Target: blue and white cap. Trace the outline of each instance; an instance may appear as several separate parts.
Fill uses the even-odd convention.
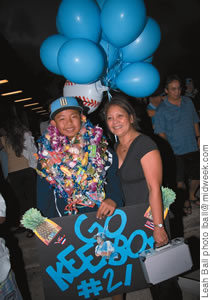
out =
[[[51,111],[50,118],[53,119],[57,113],[58,113],[64,110],[69,109],[75,109],[80,111],[81,113],[83,110],[83,109],[79,104],[76,98],[72,97],[60,97],[51,103]]]

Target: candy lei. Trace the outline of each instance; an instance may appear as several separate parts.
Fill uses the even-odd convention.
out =
[[[89,120],[86,120],[86,116],[82,115],[81,126],[80,132],[71,140],[60,134],[56,127],[50,125],[47,130],[46,134],[39,139],[38,160],[41,165],[41,170],[37,170],[38,174],[46,179],[54,188],[59,196],[65,199],[67,203],[65,209],[67,214],[77,213],[77,206],[85,206],[92,207],[96,205],[100,205],[101,201],[105,198],[104,186],[105,176],[105,165],[108,161],[108,157],[106,152],[107,148],[107,142],[103,135],[103,130],[98,126],[93,126]]]

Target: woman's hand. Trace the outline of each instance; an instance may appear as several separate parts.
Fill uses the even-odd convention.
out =
[[[157,247],[160,247],[166,245],[168,242],[168,237],[166,232],[164,228],[165,227],[159,228],[160,227],[155,227],[154,229],[153,236]]]
[[[114,213],[115,210],[117,205],[116,204],[112,199],[108,198],[104,200],[103,200],[96,214],[96,217],[100,219],[101,219],[105,217],[110,216]]]

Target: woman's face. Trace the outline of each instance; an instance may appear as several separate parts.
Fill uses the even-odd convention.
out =
[[[128,132],[131,128],[133,128],[132,124],[133,122],[133,117],[127,113],[124,109],[117,105],[111,105],[108,110],[106,119],[107,125],[109,129],[113,134],[118,136],[118,137],[122,136]]]
[[[79,111],[77,110],[72,109],[68,109],[60,112],[55,116],[54,120],[51,121],[51,124],[57,128],[60,133],[61,134],[68,137],[68,138],[72,138],[80,131],[81,125],[81,116]]]

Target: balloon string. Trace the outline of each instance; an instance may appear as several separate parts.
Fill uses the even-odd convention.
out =
[[[111,101],[112,97],[111,93],[110,92],[110,88],[107,92],[109,103]]]

